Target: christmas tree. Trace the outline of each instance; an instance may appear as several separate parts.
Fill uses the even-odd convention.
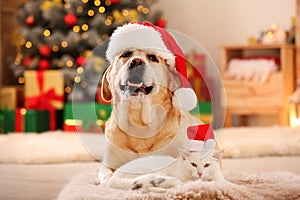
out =
[[[23,84],[25,80],[23,76],[24,70],[37,70],[60,69],[63,71],[65,83],[65,94],[71,94],[74,86],[78,87],[76,96],[74,97],[75,101],[90,101],[94,95],[89,94],[95,92],[95,87],[89,88],[89,85],[97,86],[97,83],[92,83],[93,77],[101,75],[107,64],[105,59],[105,42],[117,26],[130,22],[139,21],[148,21],[162,27],[166,26],[160,11],[153,12],[150,8],[154,0],[139,0],[135,1],[127,0],[30,0],[18,8],[16,17],[20,27],[14,41],[17,50],[15,59],[11,67],[20,84]],[[91,54],[97,54],[92,56],[91,62],[84,63],[86,57]],[[98,51],[92,50],[100,44],[104,47]]]

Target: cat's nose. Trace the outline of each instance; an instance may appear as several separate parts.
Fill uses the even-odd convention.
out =
[[[198,176],[201,177],[202,176],[202,172],[198,172]]]

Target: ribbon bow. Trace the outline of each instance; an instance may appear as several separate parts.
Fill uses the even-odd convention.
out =
[[[64,96],[60,95],[56,95],[54,88],[50,88],[49,90],[45,91],[43,91],[44,76],[44,71],[37,71],[37,80],[39,89],[39,93],[37,96],[27,97],[26,100],[27,104],[26,107],[28,109],[47,110],[49,111],[50,121],[50,130],[55,130],[56,128],[56,113],[55,109],[51,103],[51,101],[63,101]]]

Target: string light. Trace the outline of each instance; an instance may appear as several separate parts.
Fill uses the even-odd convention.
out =
[[[98,7],[100,8],[98,9],[100,13],[104,13],[105,11],[105,7],[101,6],[102,7]]]
[[[49,37],[51,34],[50,30],[46,29],[46,31],[45,29],[43,33],[45,37]]]
[[[26,115],[27,111],[25,108],[21,108],[20,111],[21,116],[22,115]]]
[[[62,41],[61,44],[62,47],[65,48],[68,46],[68,42],[66,41]]]
[[[81,81],[80,77],[79,76],[75,76],[74,79],[75,82],[78,83]]]
[[[141,5],[140,4],[137,8],[138,11],[141,12],[142,12],[142,11],[144,7]]]
[[[83,24],[81,28],[82,28],[83,31],[87,31],[89,28],[89,27],[87,24]]]
[[[77,25],[76,24],[73,28],[74,33],[75,32],[79,32],[80,31],[80,27]]]
[[[148,14],[149,13],[149,9],[147,8],[143,8],[142,11],[144,14]]]
[[[18,80],[19,85],[20,84],[24,84],[25,82],[25,78],[23,77],[19,77]]]
[[[87,39],[88,37],[88,35],[85,31],[83,34],[82,32],[82,37],[83,39]]]
[[[85,88],[88,86],[87,82],[82,82],[81,85],[84,89]]]
[[[68,86],[66,88],[65,86],[65,90],[64,88],[65,93],[71,93],[72,89]]]
[[[77,73],[83,73],[84,70],[83,67],[78,67],[77,69]]]
[[[70,9],[71,7],[72,6],[68,3],[67,3],[64,5],[65,9]]]
[[[16,60],[15,58],[15,64],[17,65],[21,64],[21,60],[17,58]]]
[[[68,67],[72,67],[73,65],[73,61],[69,60],[66,62],[66,66]]]
[[[22,61],[23,55],[19,53],[18,53],[16,57],[15,62],[16,65],[20,65],[21,63],[21,59]]]
[[[60,66],[60,68],[64,67],[64,62],[63,61],[59,61],[57,64],[59,68]]]
[[[82,3],[86,3],[84,4],[88,3],[89,0],[82,0]]]
[[[106,117],[107,115],[107,111],[105,110],[100,110],[99,113],[101,117]]]
[[[88,10],[88,16],[92,17],[93,15],[94,17],[94,11],[92,10]]]
[[[22,59],[23,57],[24,56],[20,53],[18,53],[16,57],[18,59]]]
[[[107,18],[105,21],[105,25],[108,26],[110,26],[112,23],[111,19]]]
[[[94,3],[95,6],[100,6],[101,5],[101,1],[99,0],[95,0]]]
[[[55,44],[52,48],[53,53],[54,52],[58,52],[59,51],[59,47],[56,45]]]
[[[77,12],[82,13],[83,11],[83,7],[82,6],[78,6],[77,8]]]
[[[128,16],[129,12],[128,10],[124,9],[122,12],[123,17],[124,16]]]
[[[31,48],[32,47],[32,43],[29,41],[28,40],[25,44],[26,49],[27,48]]]
[[[111,5],[111,1],[110,0],[106,0],[105,2],[106,6],[110,6]]]

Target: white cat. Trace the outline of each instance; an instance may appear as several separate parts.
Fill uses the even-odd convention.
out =
[[[135,190],[140,189],[144,189],[155,192],[163,192],[170,188],[174,187],[183,182],[197,180],[200,178],[204,181],[220,181],[224,180],[223,176],[220,169],[219,162],[224,151],[220,150],[221,151],[215,151],[206,155],[199,152],[185,152],[181,154],[181,156],[176,159],[165,156],[148,156],[134,160],[122,166],[114,172],[114,174],[104,182],[101,185],[127,190],[130,189]]]

